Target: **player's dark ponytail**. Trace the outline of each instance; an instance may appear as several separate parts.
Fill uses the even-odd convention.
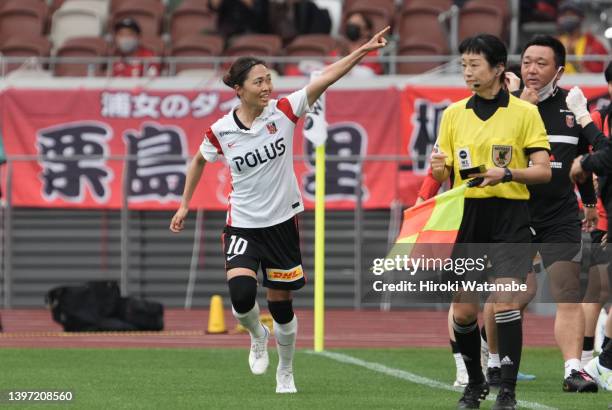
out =
[[[266,66],[266,63],[262,60],[255,58],[256,57],[245,56],[237,59],[232,65],[227,73],[223,77],[223,81],[228,87],[233,88],[237,85],[242,86],[248,75],[251,69],[256,65],[262,65]]]

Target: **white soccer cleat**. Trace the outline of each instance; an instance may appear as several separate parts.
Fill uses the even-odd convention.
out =
[[[598,357],[595,357],[585,366],[583,370],[594,379],[601,388],[608,391],[612,390],[612,370],[607,369],[600,365]]]
[[[468,384],[469,378],[467,371],[467,370],[464,365],[461,367],[457,367],[456,372],[456,379],[454,382],[453,386],[458,387],[464,387]]]
[[[269,365],[268,346],[268,340],[270,335],[270,331],[265,325],[261,324],[266,334],[260,338],[251,338],[251,346],[249,356],[249,363],[252,373],[256,375],[260,375],[265,373]]]
[[[294,381],[292,369],[281,369],[277,369],[276,378],[277,385],[276,386],[276,393],[284,394],[287,393],[297,393],[297,390],[295,386]]]

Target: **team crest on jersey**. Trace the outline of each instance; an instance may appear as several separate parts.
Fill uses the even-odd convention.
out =
[[[512,146],[506,145],[492,145],[492,159],[494,164],[499,167],[505,167],[509,165],[511,161],[512,157]]]
[[[575,125],[575,118],[574,116],[570,114],[566,114],[565,121],[568,128],[573,128]]]
[[[269,134],[273,134],[277,133],[277,128],[274,122],[270,122],[266,124],[266,126],[269,132]]]

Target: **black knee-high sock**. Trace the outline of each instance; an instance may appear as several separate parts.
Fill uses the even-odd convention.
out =
[[[606,336],[604,336],[604,339],[602,343],[601,347],[602,351],[610,340],[610,338]]]
[[[494,314],[498,332],[498,348],[501,365],[501,386],[514,389],[516,385],[516,380],[522,352],[522,322],[520,310],[510,310]]]
[[[482,338],[485,342],[489,342],[487,340],[486,329],[484,325],[483,326],[481,329],[481,332],[480,333]]]
[[[480,334],[477,321],[464,325],[458,324],[453,318],[453,327],[457,345],[464,359],[468,374],[470,383],[482,383],[484,379],[480,362]]]
[[[608,369],[612,369],[612,343],[609,339],[608,342],[604,345],[602,349],[602,353],[599,356],[599,362],[600,364]]]
[[[457,341],[450,340],[451,349],[453,354],[460,353],[459,348],[456,342]]]

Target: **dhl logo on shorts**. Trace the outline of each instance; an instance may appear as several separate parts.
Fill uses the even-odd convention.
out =
[[[296,267],[286,270],[274,268],[270,268],[266,269],[267,278],[271,281],[288,282],[292,282],[301,279],[304,275],[303,270],[301,265],[296,266]]]

